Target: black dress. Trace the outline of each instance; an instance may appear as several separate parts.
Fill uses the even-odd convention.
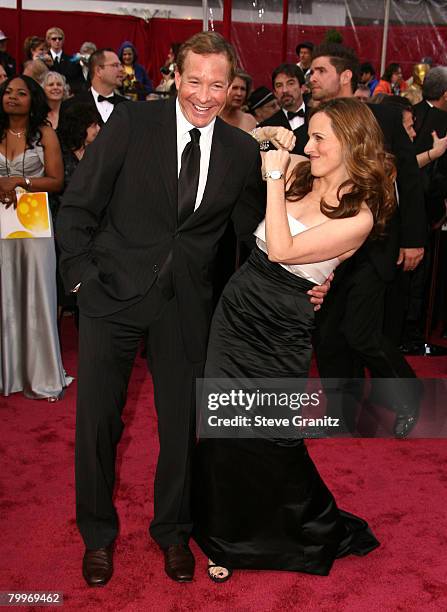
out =
[[[291,570],[323,575],[328,574],[335,558],[349,554],[364,555],[379,545],[365,521],[339,509],[308,454],[304,440],[232,439],[203,439],[197,444],[194,475],[194,538],[205,553],[217,565],[232,568]],[[205,378],[298,378],[307,376],[310,363],[314,311],[307,292],[314,284],[271,262],[260,249],[256,247],[248,260],[231,279],[223,293],[212,322],[205,374]]]

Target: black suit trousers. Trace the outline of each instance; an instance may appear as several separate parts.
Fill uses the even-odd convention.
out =
[[[161,547],[187,542],[192,526],[190,502],[191,456],[195,438],[195,378],[202,376],[203,364],[189,362],[184,354],[175,297],[168,300],[155,284],[140,302],[109,316],[93,318],[81,314],[79,334],[80,346],[79,357],[76,445],[76,493],[77,523],[87,548],[100,548],[113,542],[118,532],[118,517],[113,503],[116,451],[124,426],[121,416],[126,400],[128,382],[141,338],[147,334],[148,364],[153,377],[155,402],[157,411],[160,448],[154,487],[154,517],[149,532]]]
[[[336,280],[316,318],[315,349],[319,373],[322,378],[343,379],[359,379],[364,377],[364,366],[370,370],[372,377],[395,379],[393,397],[388,398],[390,405],[400,413],[406,412],[410,394],[405,387],[414,388],[403,379],[414,378],[415,374],[400,352],[382,333],[383,323],[384,299],[386,284],[380,277],[366,254],[361,251],[349,260],[342,264],[336,273]],[[341,406],[329,408],[329,412],[334,416],[344,413],[349,428],[353,425],[353,413],[347,414],[352,406],[352,397],[343,397]],[[355,399],[359,399],[362,391],[353,387]],[[338,396],[330,394],[334,400]],[[349,388],[349,381],[345,386]]]

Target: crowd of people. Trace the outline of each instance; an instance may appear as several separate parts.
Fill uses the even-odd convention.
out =
[[[385,402],[394,413],[393,435],[406,438],[417,423],[420,398],[414,372],[403,355],[402,346],[419,340],[430,262],[430,232],[444,221],[447,190],[447,68],[422,59],[407,85],[397,62],[389,65],[379,81],[370,63],[360,64],[354,51],[340,44],[303,42],[297,46],[297,63],[281,63],[272,73],[271,84],[252,89],[252,77],[238,68],[234,49],[218,33],[200,33],[180,46],[173,42],[155,89],[131,41],[124,41],[116,51],[85,42],[73,58],[64,53],[64,31],[54,26],[44,36],[25,39],[23,70],[18,74],[4,48],[0,60],[0,202],[5,210],[16,205],[22,191],[48,193],[53,237],[1,240],[1,393],[22,392],[33,398],[59,399],[71,380],[62,365],[57,322],[63,308],[79,309],[79,356],[76,455],[77,522],[86,546],[82,572],[89,586],[105,585],[113,574],[113,545],[119,525],[113,502],[116,448],[124,428],[121,420],[131,368],[143,338],[154,385],[160,443],[151,534],[164,552],[166,574],[180,583],[192,580],[195,562],[187,542],[192,533],[210,559],[208,573],[215,583],[229,579],[234,568],[286,569],[327,575],[336,557],[370,552],[379,545],[365,521],[339,509],[309,457],[303,440],[203,440],[194,448],[195,378],[232,378],[307,377],[313,347],[322,379],[338,381],[338,393],[328,393],[327,413],[341,422],[340,431],[355,433],[359,392],[346,382],[366,375],[394,380]],[[279,493],[263,500],[260,512],[259,493],[264,487]]]

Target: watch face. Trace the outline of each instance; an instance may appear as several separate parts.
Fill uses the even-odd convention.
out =
[[[282,172],[278,170],[274,170],[270,172],[270,176],[271,178],[276,180],[281,178],[282,176]]]

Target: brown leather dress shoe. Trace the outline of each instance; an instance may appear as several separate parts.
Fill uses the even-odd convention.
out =
[[[170,578],[178,582],[191,582],[193,578],[195,565],[194,557],[188,545],[181,544],[171,545],[163,550],[165,561],[165,572]]]
[[[112,544],[107,547],[96,549],[86,549],[83,558],[83,576],[89,586],[105,586],[111,578],[113,573],[113,546]]]

